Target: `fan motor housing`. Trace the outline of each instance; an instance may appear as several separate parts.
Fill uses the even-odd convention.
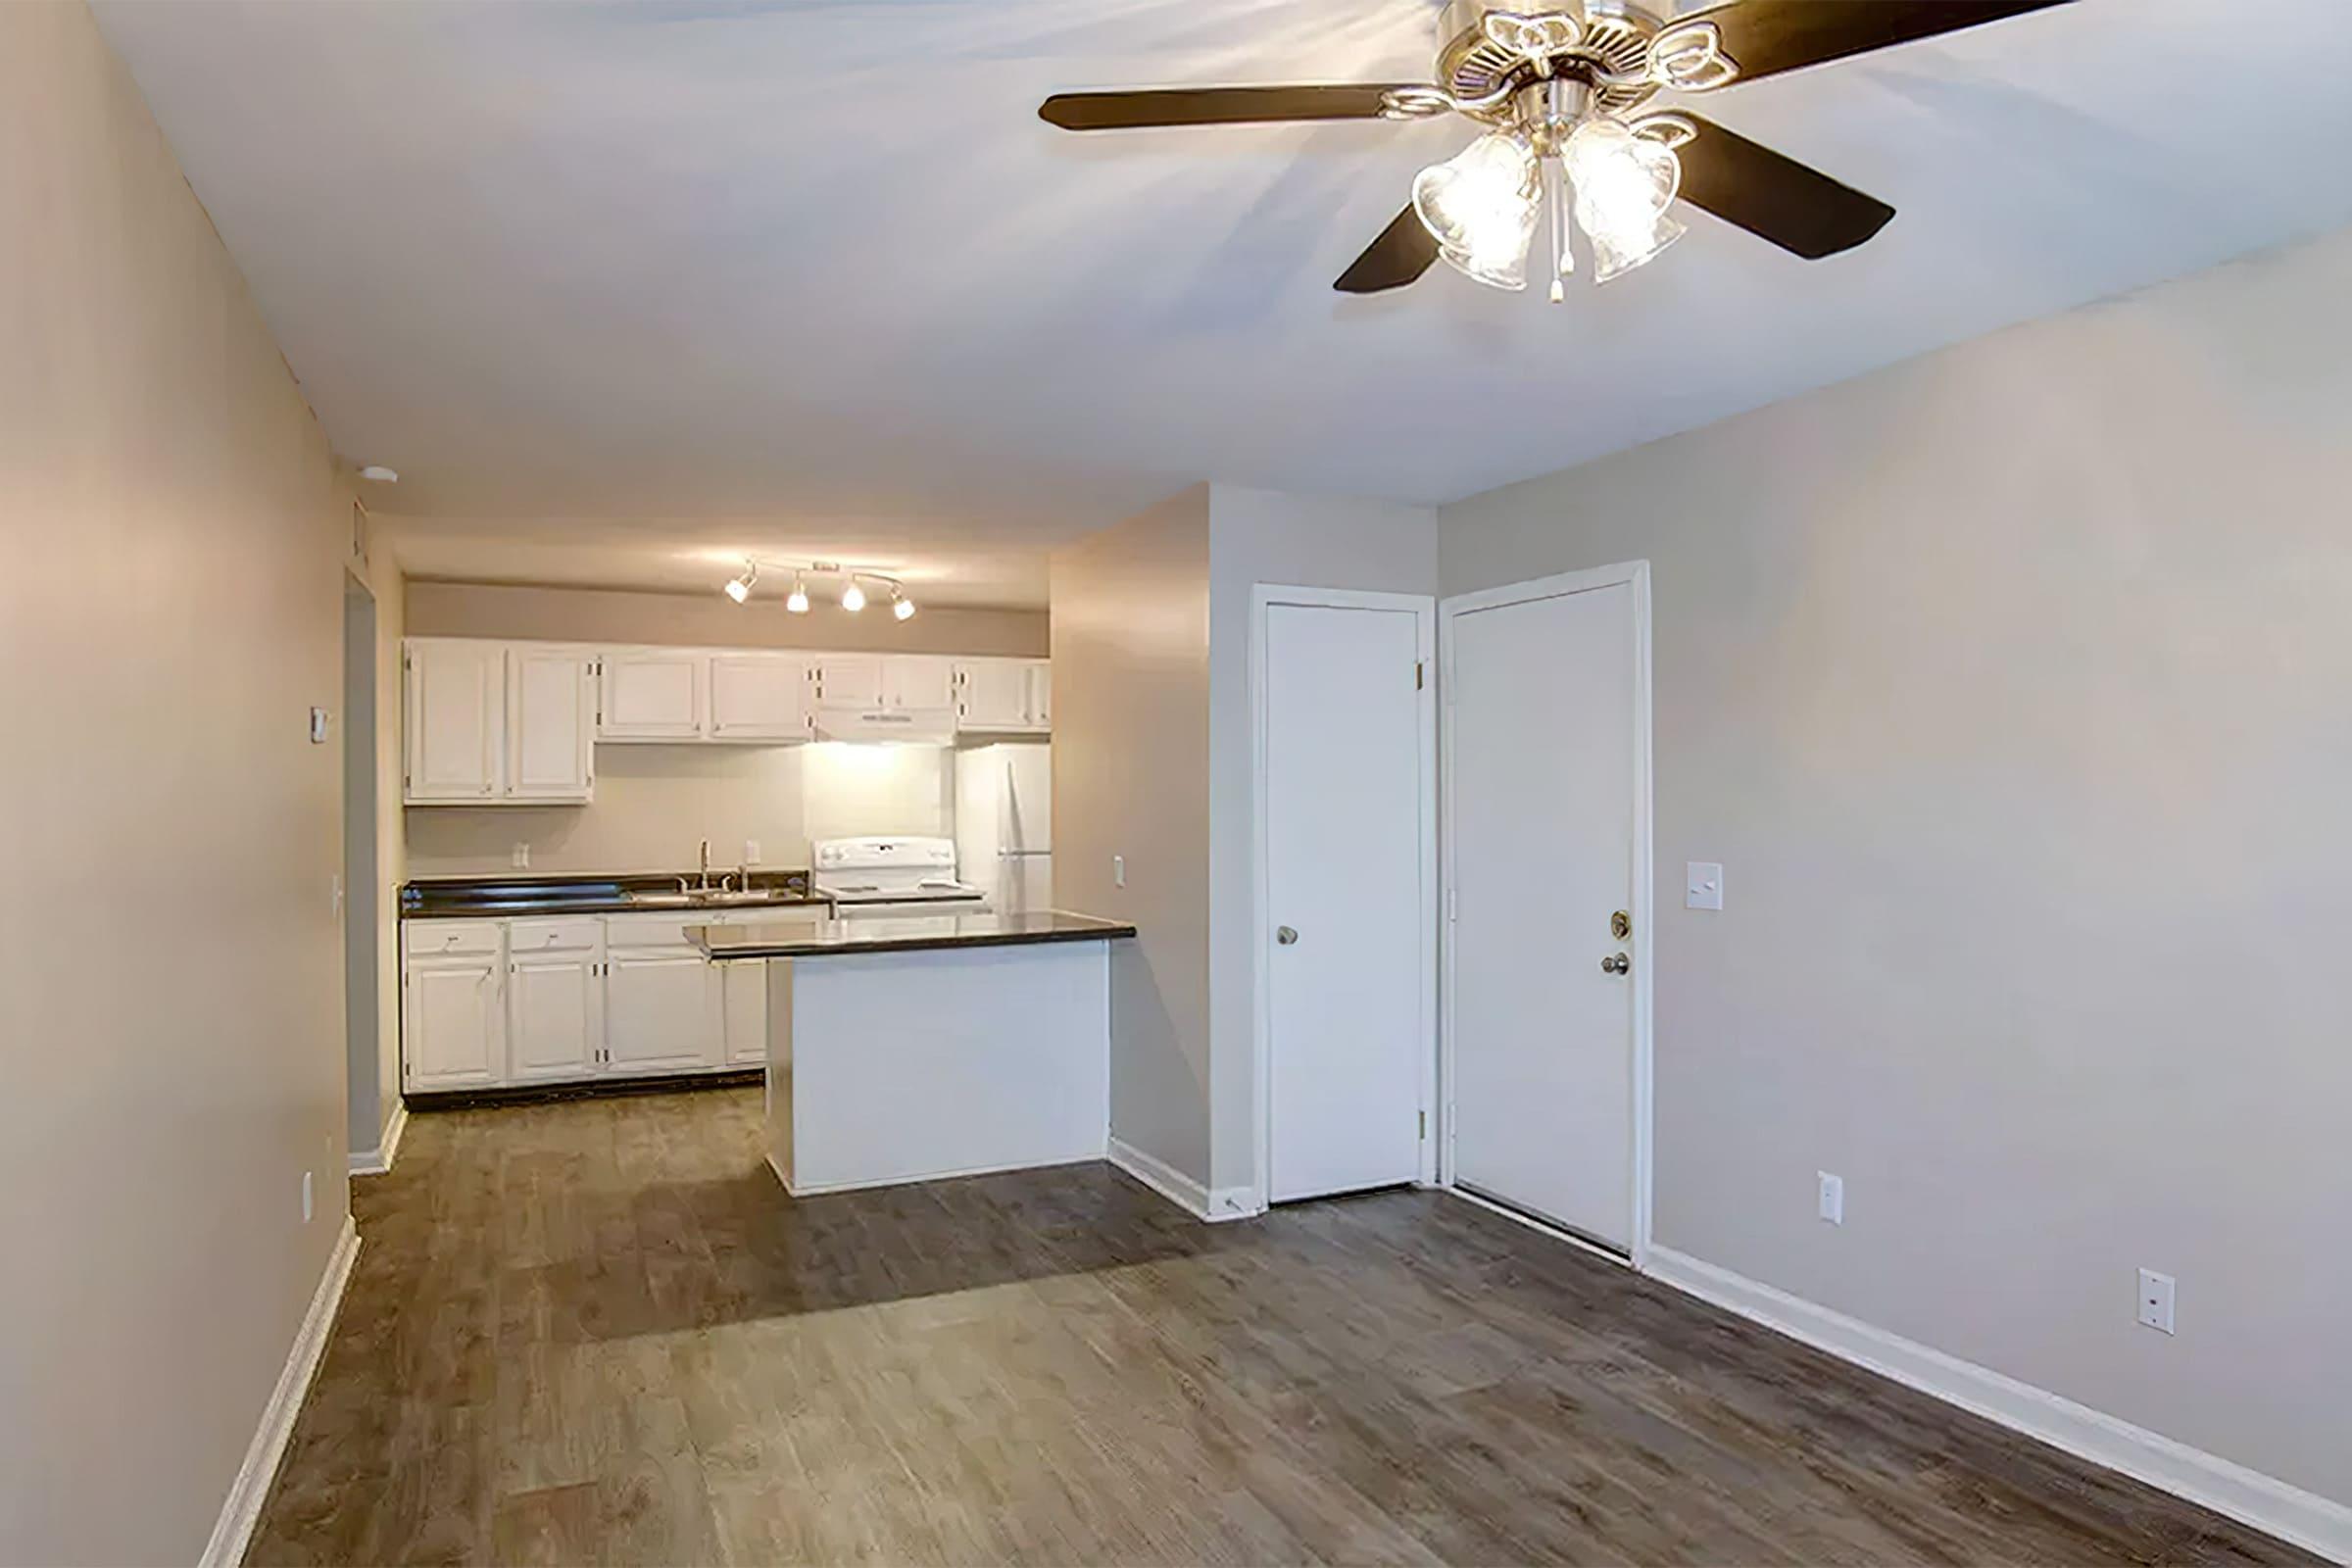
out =
[[[1495,13],[1523,17],[1556,15],[1574,20],[1579,42],[1549,59],[1553,73],[1591,83],[1594,111],[1618,117],[1640,106],[1655,94],[1656,86],[1640,78],[1646,67],[1649,43],[1664,24],[1653,13],[1622,0],[1447,0],[1440,15],[1437,80],[1458,100],[1488,100],[1507,85],[1522,86],[1542,76],[1525,57],[1494,42],[1485,30],[1486,17]],[[1476,116],[1495,122],[1508,117],[1508,110],[1500,110]],[[1608,76],[1630,78],[1610,83]]]

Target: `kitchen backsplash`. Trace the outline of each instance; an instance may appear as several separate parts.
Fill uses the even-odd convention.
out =
[[[953,832],[954,754],[950,749],[817,744],[786,748],[734,748],[719,746],[603,746],[597,750],[596,799],[586,807],[536,808],[409,808],[406,814],[408,873],[413,876],[484,874],[512,869],[514,845],[528,844],[532,873],[662,870],[691,866],[700,839],[710,838],[713,864],[732,868],[744,855],[746,840],[759,841],[762,865],[777,868],[807,867],[810,839],[873,833],[947,834]]]

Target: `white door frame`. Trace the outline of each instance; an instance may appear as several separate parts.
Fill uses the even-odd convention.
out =
[[[1637,1271],[1646,1269],[1652,1214],[1652,981],[1656,956],[1652,939],[1653,866],[1651,752],[1652,744],[1651,610],[1648,562],[1639,561],[1548,576],[1451,597],[1442,601],[1439,667],[1450,706],[1456,620],[1464,613],[1621,585],[1632,587],[1636,638],[1634,765],[1634,859],[1630,912],[1633,923],[1633,1082],[1631,1264]],[[1454,1169],[1454,934],[1451,872],[1455,852],[1451,724],[1444,729],[1441,825],[1447,913],[1442,927],[1443,1004],[1440,1025],[1442,1091],[1441,1186],[1475,1199],[1456,1185]],[[1628,1261],[1568,1232],[1538,1226],[1614,1261]]]
[[[1419,760],[1419,906],[1422,952],[1419,976],[1418,1033],[1424,1045],[1419,1103],[1426,1127],[1439,1120],[1438,1007],[1438,773],[1435,643],[1438,606],[1434,596],[1258,583],[1253,585],[1249,639],[1251,714],[1252,985],[1252,1044],[1255,1062],[1253,1124],[1255,1155],[1254,1205],[1261,1213],[1269,1204],[1271,1170],[1271,1006],[1269,950],[1272,928],[1267,844],[1268,803],[1268,691],[1265,654],[1269,609],[1276,606],[1406,612],[1414,615],[1416,659],[1422,675],[1416,703]],[[1424,1136],[1420,1146],[1418,1184],[1429,1187],[1439,1182],[1438,1138]]]

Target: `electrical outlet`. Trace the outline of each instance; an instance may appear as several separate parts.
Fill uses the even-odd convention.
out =
[[[1114,886],[1120,888],[1124,888],[1126,884],[1126,875],[1124,856],[1113,855],[1112,859],[1112,871]]]
[[[1842,1225],[1843,1191],[1841,1177],[1828,1172],[1817,1172],[1818,1189],[1817,1201],[1819,1219],[1834,1225]]]
[[[2175,1334],[2175,1313],[2176,1280],[2168,1274],[2143,1268],[2138,1271],[2138,1298],[2137,1320],[2140,1324],[2168,1335]]]
[[[306,1169],[302,1182],[302,1205],[303,1219],[306,1224],[310,1223],[314,1217],[315,1207],[314,1174]]]
[[[512,866],[516,869],[528,869],[530,862],[530,846],[525,842],[516,842],[512,846],[511,858]]]
[[[762,860],[761,848],[759,840],[748,839],[744,842],[743,862],[746,867],[760,864]]]

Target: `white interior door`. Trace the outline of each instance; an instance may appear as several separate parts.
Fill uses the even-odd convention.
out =
[[[1277,1201],[1417,1181],[1421,1174],[1423,1092],[1435,1045],[1422,1006],[1431,956],[1424,878],[1426,739],[1420,676],[1423,619],[1414,610],[1268,603],[1263,623],[1263,849],[1265,871],[1268,1197]]]
[[[1488,594],[1448,605],[1446,665],[1451,1177],[1456,1184],[1629,1252],[1636,1237],[1636,977],[1616,965],[1647,961],[1635,948],[1641,668],[1638,577],[1516,599]],[[1623,912],[1630,934],[1615,935],[1612,918]]]

